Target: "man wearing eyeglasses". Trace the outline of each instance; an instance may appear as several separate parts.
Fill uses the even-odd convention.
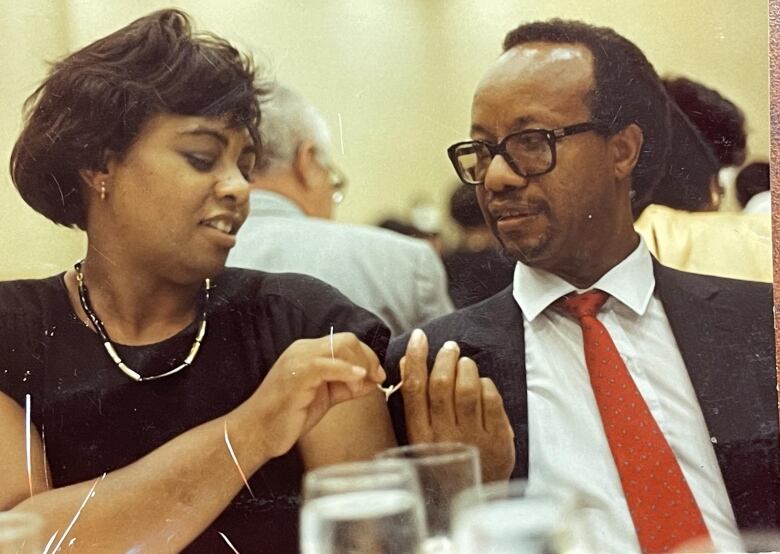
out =
[[[226,265],[277,272],[295,272],[313,276],[337,288],[353,302],[381,317],[394,334],[399,334],[452,311],[453,307],[447,293],[446,277],[443,264],[427,242],[373,227],[341,223],[330,220],[334,209],[345,197],[346,179],[330,160],[330,135],[327,125],[314,107],[288,88],[276,86],[264,103],[260,132],[263,138],[263,150],[259,166],[253,175],[249,217],[239,232],[237,244],[230,254]],[[317,299],[300,299],[309,303]]]
[[[532,488],[543,494],[578,492],[588,506],[585,516],[598,552],[666,552],[697,540],[721,550],[740,551],[739,530],[779,526],[780,462],[771,289],[768,285],[687,274],[659,266],[633,228],[632,207],[647,201],[669,148],[669,108],[656,73],[637,47],[610,29],[557,20],[523,25],[506,35],[503,53],[488,69],[477,86],[472,105],[471,139],[452,145],[447,152],[461,181],[474,186],[484,217],[507,254],[518,261],[512,286],[479,304],[452,313],[392,342],[385,365],[391,378],[403,378],[402,401],[391,405],[398,435],[412,441],[462,440],[479,444],[484,464],[506,477],[528,478]]]

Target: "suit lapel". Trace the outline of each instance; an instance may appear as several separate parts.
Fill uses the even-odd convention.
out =
[[[733,366],[738,359],[754,357],[751,345],[742,340],[746,329],[740,329],[738,320],[729,316],[729,307],[718,301],[722,291],[715,285],[706,284],[692,288],[681,283],[674,271],[656,264],[655,270],[657,289],[701,407],[709,431],[717,450],[720,442],[739,438],[746,429],[740,429],[738,422],[752,420],[748,417],[755,409],[755,396],[741,393],[754,384],[752,379],[760,376],[748,374]]]
[[[718,279],[701,279],[656,264],[654,268],[657,290],[688,372],[707,426],[738,524],[741,528],[761,526],[771,522],[774,502],[771,497],[777,486],[778,426],[774,397],[775,385],[771,314],[749,314],[727,290],[721,290]]]
[[[494,323],[495,328],[490,355],[492,359],[493,367],[497,367],[497,372],[491,376],[502,394],[512,426],[515,431],[516,463],[513,477],[527,478],[529,459],[528,408],[525,354],[524,317],[512,294],[512,286],[502,292],[501,306],[504,308],[495,314]]]
[[[461,321],[455,322],[454,332],[458,337],[462,356],[473,358],[480,370],[480,375],[492,379],[501,394],[511,424],[515,432],[516,464],[513,477],[528,477],[528,430],[527,389],[525,365],[524,321],[522,313],[512,294],[512,285],[484,302],[463,310]]]
[[[713,346],[724,341],[731,342],[735,339],[728,336],[729,330],[728,326],[714,314],[710,302],[718,296],[719,292],[717,288],[686,289],[680,286],[673,273],[654,261],[654,270],[656,281],[656,287],[701,407],[711,436],[716,439],[722,427],[726,428],[727,417],[714,417],[720,414],[721,405],[714,406],[710,405],[729,396],[728,383],[721,379],[708,378],[708,376],[724,374],[721,364],[729,362],[716,355],[716,350]]]

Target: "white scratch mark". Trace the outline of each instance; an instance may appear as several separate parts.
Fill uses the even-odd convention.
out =
[[[46,450],[45,433],[45,429],[43,423],[41,425],[41,438],[43,453],[43,464],[45,483],[50,486],[51,484],[49,480],[47,457]]]
[[[344,147],[343,130],[342,117],[340,112],[338,112],[338,121],[339,129],[340,145],[341,153],[343,156],[345,151]]]
[[[239,552],[231,542],[222,532],[218,532],[219,534],[231,549],[235,554],[240,554]]]
[[[332,360],[336,361],[335,360],[334,341],[334,327],[330,325],[330,347]]]
[[[90,244],[89,247],[91,249],[98,253],[101,256],[113,265],[117,266],[116,262],[115,262],[110,258],[98,249],[93,245]]]
[[[224,438],[230,455],[233,461],[236,466],[241,477],[252,498],[256,498],[241,467],[237,458],[234,451],[228,435],[227,424],[227,418],[224,421]]]
[[[53,554],[57,552],[65,539],[77,520],[89,500],[94,496],[94,492],[98,483],[105,479],[107,474],[105,473],[98,479],[96,479],[87,495],[68,526],[52,552]]]
[[[26,449],[26,464],[30,497],[33,497],[32,473],[31,462],[31,394],[25,394],[25,427]]]
[[[63,207],[65,207],[64,193],[60,184],[56,177],[53,173],[49,174],[52,179],[53,179],[57,186],[57,188],[61,197],[61,202]]]
[[[45,547],[43,551],[43,554],[48,554],[48,552],[52,544],[59,532],[59,529],[57,529],[50,538]]]

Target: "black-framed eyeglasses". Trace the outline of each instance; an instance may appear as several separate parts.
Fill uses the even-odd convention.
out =
[[[514,172],[523,177],[532,177],[542,175],[553,170],[556,164],[556,143],[567,136],[599,129],[598,125],[592,122],[584,122],[556,129],[528,129],[508,134],[497,145],[480,140],[473,140],[456,143],[448,148],[447,153],[459,177],[466,185],[482,185],[489,166],[496,155],[501,155]]]
[[[344,201],[346,189],[348,181],[343,172],[334,165],[327,165],[329,182],[333,190],[331,197],[333,204],[338,205]]]

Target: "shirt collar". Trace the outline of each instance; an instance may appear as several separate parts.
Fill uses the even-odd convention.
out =
[[[634,251],[600,278],[591,288],[602,290],[625,305],[640,316],[644,314],[654,290],[655,282],[651,255],[642,238]],[[557,275],[518,262],[515,269],[513,284],[513,296],[528,321],[532,321],[551,304],[561,297],[572,292],[586,292],[578,289]]]
[[[290,199],[280,194],[271,191],[254,189],[250,193],[250,215],[255,216],[266,216],[270,215],[283,216],[305,216],[304,212]]]

